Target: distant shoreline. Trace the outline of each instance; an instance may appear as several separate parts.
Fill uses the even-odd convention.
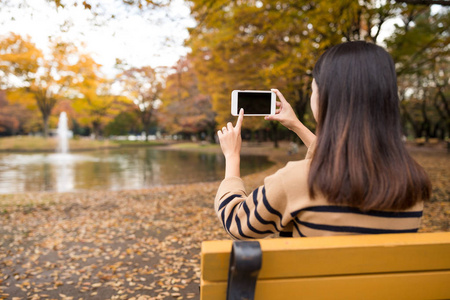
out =
[[[141,141],[117,141],[105,139],[106,140],[94,140],[87,138],[78,138],[69,140],[69,152],[78,152],[102,150],[116,149],[124,147],[153,147],[162,148],[170,150],[176,149],[177,150],[196,151],[220,153],[220,145],[206,142],[173,141],[169,140]],[[58,143],[56,138],[52,137],[45,139],[41,137],[18,136],[20,137],[0,137],[0,153],[53,153],[57,152]],[[263,155],[272,154],[272,151],[266,151],[271,148],[277,153],[281,148],[289,149],[289,141],[279,141],[280,148],[273,148],[274,142],[257,142],[243,141],[242,154],[250,155],[254,154],[259,155]],[[438,142],[419,144],[409,140],[406,144],[407,148],[416,151],[441,151],[445,152],[449,151],[446,142]],[[305,147],[302,144],[299,148]]]

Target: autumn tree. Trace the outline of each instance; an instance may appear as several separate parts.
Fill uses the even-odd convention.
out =
[[[15,106],[9,104],[6,98],[6,92],[4,91],[0,91],[0,134],[5,133],[9,133],[13,135],[19,130],[19,123],[18,116],[13,115],[15,110],[17,110]]]
[[[0,41],[0,88],[5,89],[13,87],[17,85],[26,85],[27,81],[31,80],[30,77],[38,71],[39,65],[38,60],[43,58],[43,53],[31,41],[29,37],[23,38],[19,34],[10,33],[9,35],[1,38]]]
[[[49,118],[58,100],[64,97],[69,88],[72,79],[75,75],[72,71],[73,63],[71,60],[77,52],[76,48],[73,44],[63,42],[57,39],[53,42],[50,55],[46,56],[31,42],[29,38],[23,38],[19,35],[12,33],[0,41],[0,70],[4,75],[2,85],[8,87],[22,87],[25,92],[32,94],[42,117],[44,137],[48,137],[49,125]]]
[[[118,96],[112,93],[112,88],[113,80],[106,79],[100,71],[100,66],[89,54],[81,54],[77,63],[73,66],[73,70],[77,75],[73,80],[71,88],[71,92],[74,96],[73,103],[74,110],[76,111],[76,117],[81,125],[87,125],[91,127],[96,138],[102,137],[104,127],[120,113],[126,100],[124,97]]]
[[[165,87],[161,96],[162,106],[161,123],[168,132],[172,134],[185,134],[189,135],[196,134],[202,135],[209,139],[213,136],[215,131],[214,114],[209,96],[200,93],[198,86],[198,79],[189,57],[182,57],[172,69],[170,75],[166,78]]]
[[[291,103],[301,120],[308,123],[311,118],[308,106],[311,90],[311,71],[319,55],[329,47],[342,41],[362,39],[377,42],[381,28],[386,21],[398,15],[403,10],[400,5],[389,2],[383,5],[376,1],[355,1],[351,0],[333,1],[278,1],[274,0],[264,1],[216,1],[210,2],[192,0],[192,14],[199,25],[191,29],[188,44],[192,49],[193,63],[199,75],[201,93],[211,95],[214,110],[217,114],[216,120],[218,124],[224,124],[230,120],[230,92],[235,89],[268,89],[274,87],[279,88]],[[244,125],[253,129],[268,126],[264,121],[248,118]],[[276,135],[277,122],[269,124]]]
[[[39,112],[36,106],[33,95],[26,92],[22,87],[17,89],[9,89],[4,91],[0,91],[0,135],[2,132],[7,135],[24,134],[37,131],[41,128],[39,120],[40,118]]]
[[[37,109],[35,102],[34,97],[26,97],[29,95],[26,90],[27,81],[30,74],[36,73],[39,67],[38,60],[43,57],[43,53],[31,42],[29,38],[22,39],[21,35],[11,34],[0,40],[0,89],[3,89],[1,97],[2,99],[0,108],[2,106],[1,120],[3,131],[9,130],[13,135],[19,130],[20,122],[18,118],[21,115],[14,114],[22,104],[27,105],[32,109]],[[11,97],[11,91],[14,91]],[[10,93],[9,97],[6,96]]]
[[[150,66],[138,68],[132,68],[125,70],[117,76],[117,82],[120,83],[123,95],[132,101],[135,106],[135,112],[141,122],[145,132],[146,140],[148,140],[148,136],[152,122],[156,121],[156,113],[158,108],[161,103],[160,98],[160,94],[162,90],[162,84],[163,80],[162,75]]]

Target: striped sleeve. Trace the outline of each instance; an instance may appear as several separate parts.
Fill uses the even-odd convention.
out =
[[[215,201],[215,210],[221,223],[229,235],[235,239],[243,239],[262,238],[281,231],[285,228],[292,219],[290,214],[285,211],[286,205],[277,205],[286,199],[280,187],[270,193],[271,197],[270,199],[267,194],[266,185],[273,186],[266,178],[265,184],[259,187],[247,195],[242,179],[235,177],[224,179],[218,190]]]

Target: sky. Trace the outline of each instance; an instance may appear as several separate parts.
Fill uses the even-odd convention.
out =
[[[91,3],[99,3],[106,8],[106,13],[94,8],[94,12],[100,12],[100,16],[93,20],[93,12],[84,8],[80,5],[76,7],[72,5],[56,9],[54,5],[44,0],[13,0],[0,8],[0,37],[11,32],[24,36],[29,35],[38,48],[44,51],[48,51],[49,40],[56,37],[60,37],[67,41],[72,41],[81,46],[83,52],[91,53],[96,62],[102,65],[102,70],[106,76],[111,77],[116,73],[114,66],[118,57],[132,67],[151,66],[155,68],[163,66],[173,66],[181,56],[185,55],[189,50],[182,45],[184,41],[188,36],[187,28],[196,25],[190,16],[190,10],[183,0],[173,0],[169,9],[165,11],[142,12],[132,8],[127,11],[118,0],[103,0],[91,1]],[[114,19],[110,18],[111,13],[115,15]]]

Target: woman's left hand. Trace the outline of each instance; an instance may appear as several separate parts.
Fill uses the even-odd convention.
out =
[[[240,156],[241,144],[242,140],[241,135],[241,128],[243,119],[244,112],[242,108],[239,113],[239,116],[237,121],[235,127],[233,127],[232,122],[228,122],[226,127],[223,128],[217,132],[220,143],[221,148],[224,155],[226,159],[233,158],[237,158]]]

